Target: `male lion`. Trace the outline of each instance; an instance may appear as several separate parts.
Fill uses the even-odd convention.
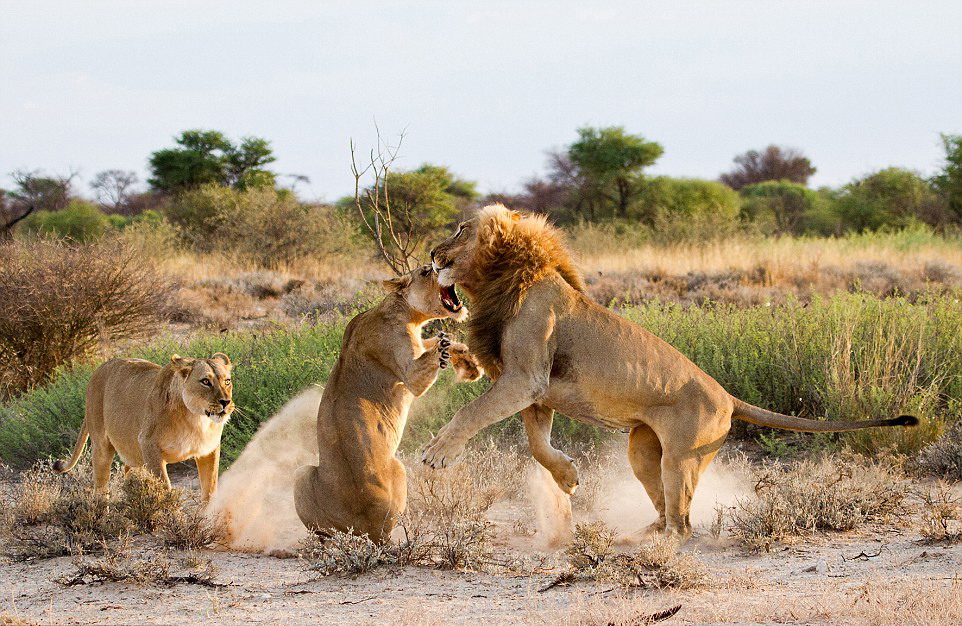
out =
[[[476,381],[483,373],[463,343],[452,343],[443,335],[422,341],[422,326],[432,319],[449,318],[463,322],[468,310],[439,289],[436,275],[429,264],[408,274],[384,283],[389,293],[377,306],[353,318],[345,330],[340,355],[326,385],[317,414],[318,465],[300,467],[295,478],[294,498],[297,514],[308,529],[321,533],[331,530],[364,534],[377,543],[387,540],[406,504],[406,470],[395,457],[413,398],[423,395],[451,359],[459,380]]]
[[[498,205],[483,208],[475,218],[460,225],[456,233],[435,248],[431,257],[443,289],[452,294],[456,283],[470,296],[473,310],[468,339],[469,348],[495,382],[484,394],[458,411],[423,451],[423,462],[436,468],[452,464],[462,452],[467,441],[482,428],[521,411],[534,457],[552,473],[561,488],[571,493],[577,484],[577,473],[570,459],[550,445],[550,431],[554,410],[586,423],[617,429],[630,429],[628,455],[633,471],[645,488],[660,516],[650,529],[672,533],[685,540],[691,533],[689,513],[693,493],[699,478],[726,438],[733,417],[755,424],[798,431],[845,431],[877,426],[915,425],[918,419],[908,416],[883,420],[821,422],[782,415],[747,404],[728,394],[718,383],[665,341],[590,300],[557,231],[541,217],[524,216]]]
[[[85,416],[72,456],[68,462],[58,460],[53,469],[60,474],[70,471],[77,463],[89,436],[91,440],[92,461],[96,490],[106,491],[114,455],[118,452],[127,470],[133,466],[144,466],[170,486],[166,465],[194,458],[197,467],[204,501],[216,491],[222,430],[233,410],[231,373],[232,365],[226,354],[216,353],[208,359],[183,358],[175,354],[165,367],[140,359],[111,359],[95,370],[87,386]]]

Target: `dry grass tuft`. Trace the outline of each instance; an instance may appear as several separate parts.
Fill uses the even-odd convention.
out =
[[[929,542],[954,542],[962,540],[962,499],[949,483],[941,481],[916,495],[921,503],[921,517],[922,523],[920,531],[923,538]]]
[[[223,517],[209,517],[202,506],[190,503],[172,511],[162,519],[157,535],[166,546],[187,550],[193,550],[222,544],[228,535],[228,527]]]
[[[944,433],[942,437],[921,450],[914,464],[917,469],[924,473],[954,480],[962,480],[962,422],[957,422]]]
[[[907,488],[898,469],[893,464],[858,462],[850,458],[825,457],[819,461],[802,460],[789,465],[771,464],[759,470],[756,476],[755,498],[740,500],[731,511],[732,533],[751,549],[769,549],[773,543],[797,535],[823,530],[850,530],[870,520],[882,518],[899,510],[907,494]]]
[[[394,546],[389,544],[379,545],[370,540],[367,535],[360,536],[350,533],[334,532],[326,536],[311,536],[304,545],[303,556],[308,560],[310,569],[319,572],[322,576],[339,575],[355,577],[386,565],[399,565],[398,554]]]
[[[643,545],[634,554],[613,551],[614,533],[602,521],[576,525],[573,541],[565,551],[572,570],[561,576],[568,580],[594,580],[615,582],[621,585],[655,589],[671,588],[676,589],[689,589],[703,587],[708,583],[707,570],[691,553],[678,553],[678,543],[673,539],[660,536]]]
[[[197,584],[212,587],[224,586],[213,581],[216,571],[212,561],[199,559],[194,556],[188,559],[180,559],[180,565],[187,568],[187,572],[174,574],[175,566],[165,553],[151,553],[137,557],[133,556],[125,542],[118,545],[104,545],[101,557],[94,559],[86,558],[82,556],[75,557],[73,563],[75,570],[72,575],[62,577],[56,581],[66,586],[72,586],[92,583],[123,582],[144,586],[170,586],[180,583]]]
[[[170,488],[160,479],[141,467],[130,469],[123,478],[120,487],[119,505],[121,512],[137,529],[148,533],[154,531],[183,506],[183,498],[180,490]]]
[[[0,615],[0,626],[32,626],[36,623],[24,619],[16,615],[12,615],[4,613]]]

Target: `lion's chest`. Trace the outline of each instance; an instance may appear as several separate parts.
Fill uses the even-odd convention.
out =
[[[165,439],[162,446],[166,462],[177,462],[193,458],[207,456],[216,449],[220,441],[223,425],[216,425],[208,420],[206,425],[202,421],[191,428],[182,430],[178,433],[171,433]]]

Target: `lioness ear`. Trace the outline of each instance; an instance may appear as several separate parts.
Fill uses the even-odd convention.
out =
[[[390,293],[398,292],[410,285],[412,279],[410,275],[405,275],[382,282],[382,287]]]
[[[232,368],[232,364],[228,356],[225,353],[220,352],[213,354],[210,358],[210,360],[219,361],[225,368],[230,369]]]
[[[171,365],[182,374],[185,374],[189,372],[194,362],[194,359],[182,357],[174,353],[171,357]]]

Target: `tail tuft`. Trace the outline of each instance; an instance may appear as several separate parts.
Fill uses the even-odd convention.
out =
[[[53,465],[53,471],[59,474],[66,473],[66,464],[64,460],[57,460]]]
[[[919,424],[919,420],[916,416],[908,415],[902,415],[889,421],[892,425],[897,426],[916,426]]]

